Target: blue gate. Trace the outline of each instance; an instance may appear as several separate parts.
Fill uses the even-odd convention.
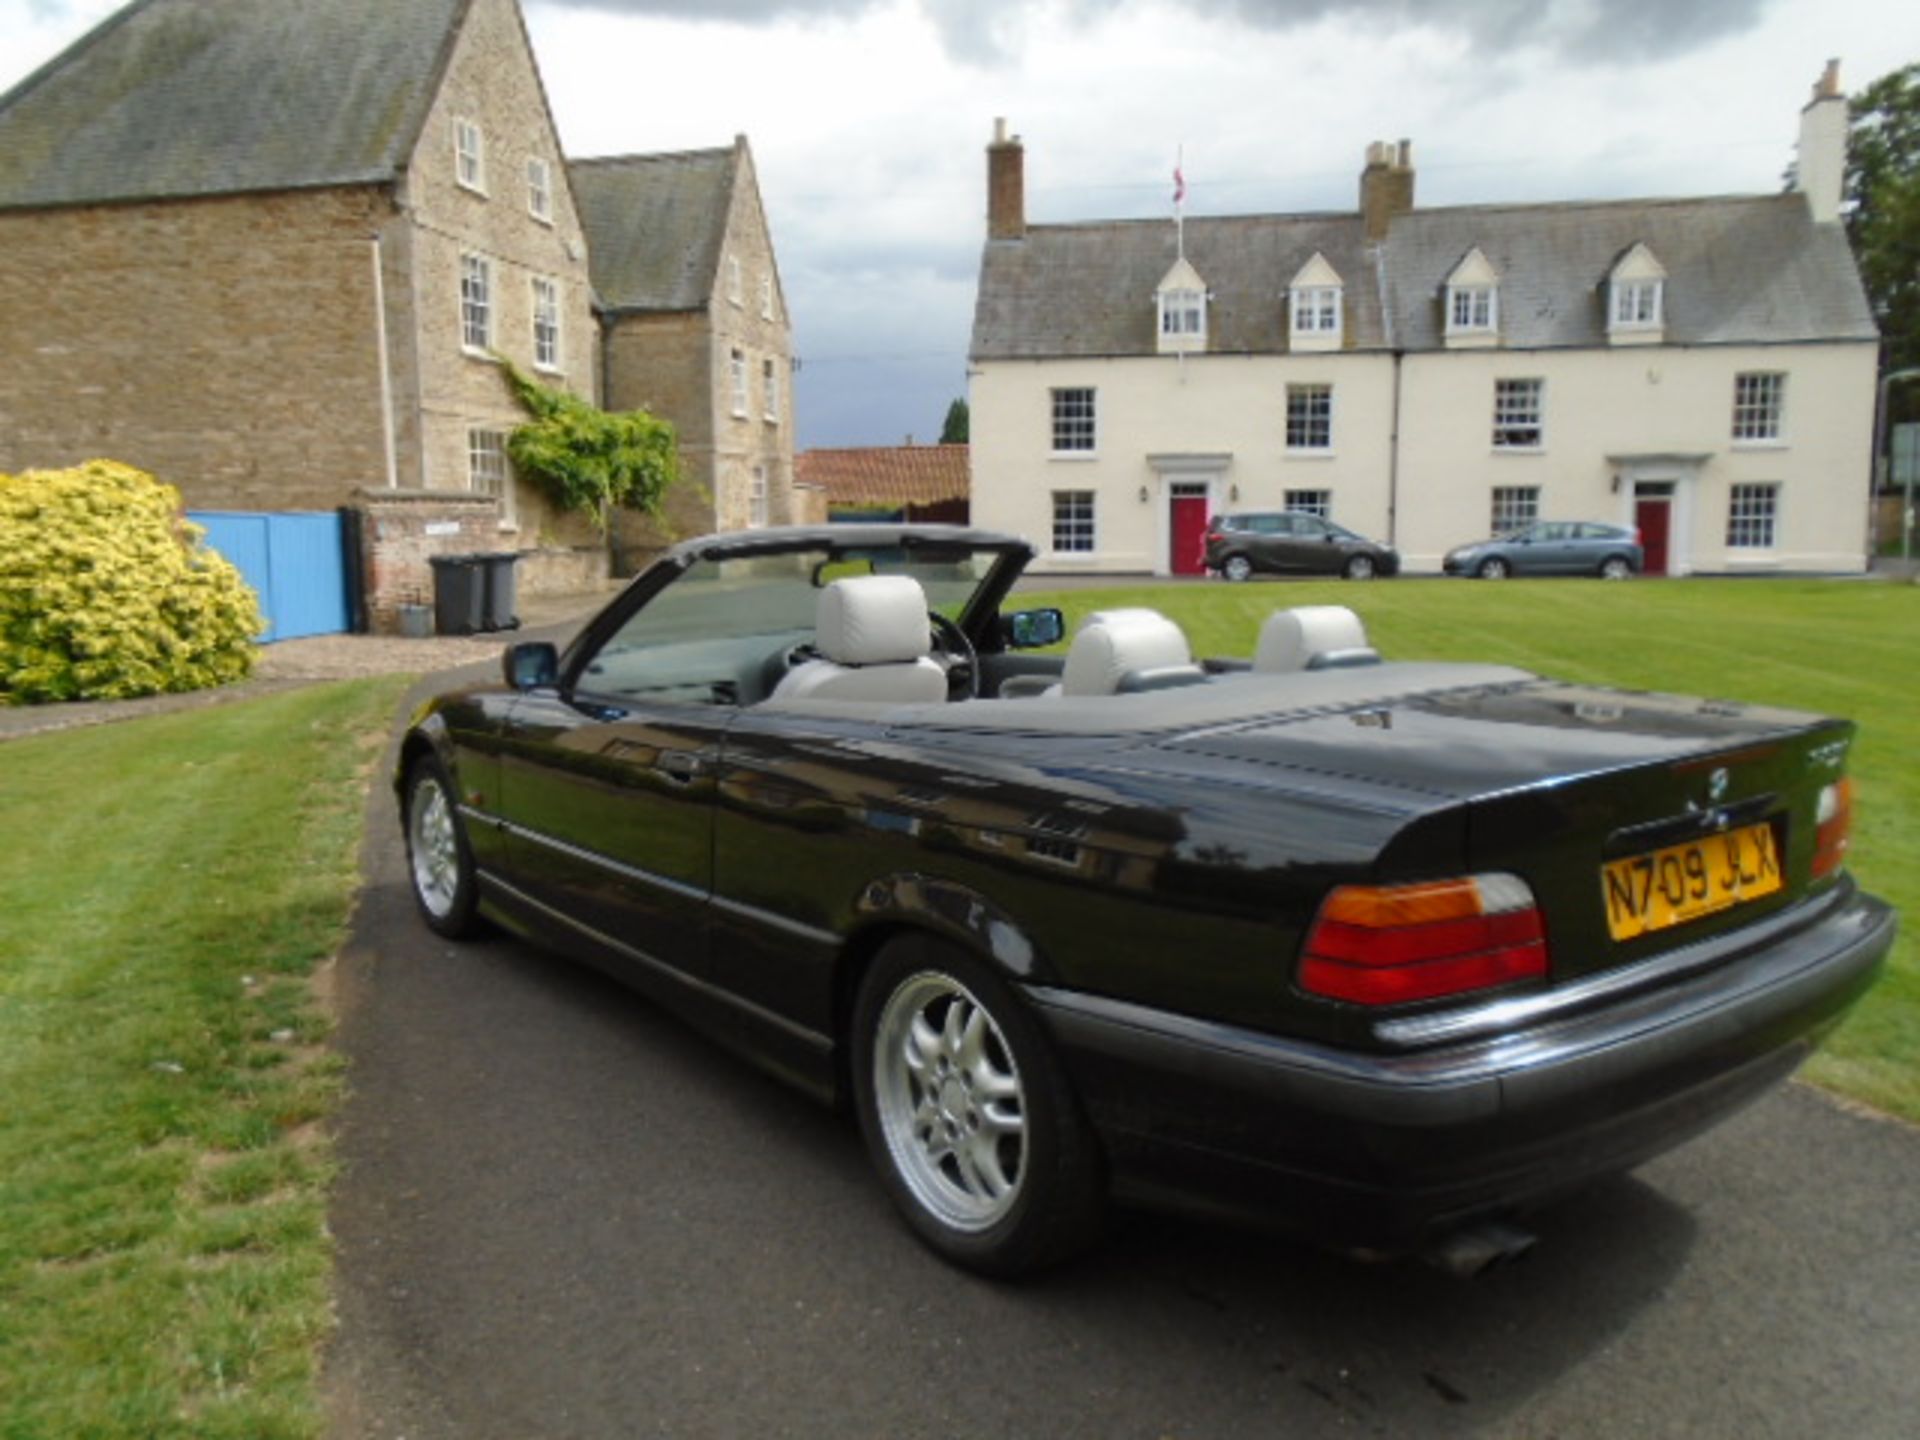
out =
[[[266,625],[260,639],[267,642],[346,631],[350,625],[343,517],[336,513],[189,512],[187,518],[206,529],[206,543],[232,562],[258,594]]]

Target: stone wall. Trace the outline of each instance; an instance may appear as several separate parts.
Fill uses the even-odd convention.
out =
[[[382,190],[360,188],[0,213],[0,471],[63,466],[99,456],[131,463],[178,487],[190,508],[326,510],[348,503],[356,488],[385,481],[371,233],[390,208]]]

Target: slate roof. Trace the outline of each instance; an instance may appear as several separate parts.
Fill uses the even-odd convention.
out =
[[[1500,333],[1505,348],[1594,347],[1607,345],[1604,281],[1615,262],[1637,241],[1644,241],[1667,271],[1665,342],[1672,345],[1876,339],[1877,331],[1841,226],[1812,223],[1801,195],[1418,209],[1396,217],[1382,246],[1368,248],[1358,213],[1187,219],[1186,254],[1209,288],[1209,353],[1278,353],[1287,350],[1287,282],[1319,250],[1345,282],[1345,348],[1356,350],[1441,349],[1445,277],[1476,244],[1501,274]],[[1174,227],[1163,219],[1030,227],[1025,239],[986,242],[970,354],[976,359],[1153,355],[1157,350],[1153,288],[1175,258]]]
[[[136,0],[0,98],[0,208],[23,208],[377,182],[392,179],[409,157],[438,88],[467,0]]]
[[[590,277],[603,308],[609,311],[691,311],[706,308],[715,283],[738,171],[738,145],[712,150],[596,158],[569,162],[569,175],[587,241]]]
[[[833,505],[923,505],[970,496],[970,450],[965,443],[892,447],[827,448],[805,451],[795,456],[795,482],[822,488]]]

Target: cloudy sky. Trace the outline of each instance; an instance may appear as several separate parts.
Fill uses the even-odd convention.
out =
[[[984,228],[984,147],[1000,115],[1027,143],[1028,215],[1034,222],[1169,215],[1174,154],[1183,153],[1190,215],[1351,209],[1367,142],[1411,138],[1420,204],[1772,191],[1791,157],[1799,110],[1827,57],[1841,56],[1848,91],[1920,57],[1920,3],[1909,0],[970,0],[522,0],[565,146],[575,156],[701,148],[749,135],[772,225],[801,364],[794,388],[802,447],[934,439],[949,401],[964,393],[974,280]],[[0,89],[9,86],[116,7],[112,0],[0,0]]]

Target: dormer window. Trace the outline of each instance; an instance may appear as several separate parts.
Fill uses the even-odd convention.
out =
[[[1184,258],[1180,258],[1162,279],[1155,293],[1158,322],[1158,353],[1203,353],[1207,346],[1207,291],[1201,277]]]
[[[1340,349],[1343,333],[1343,280],[1321,253],[1315,253],[1289,282],[1290,349],[1304,351]]]
[[[1192,290],[1163,291],[1159,297],[1160,313],[1160,331],[1163,336],[1203,336],[1205,332],[1205,297],[1203,292]]]
[[[1607,280],[1608,298],[1607,306],[1609,339],[1614,343],[1648,342],[1661,339],[1664,323],[1664,294],[1665,270],[1644,243],[1637,243],[1612,267]]]
[[[1475,246],[1459,263],[1446,279],[1444,305],[1445,339],[1449,346],[1483,346],[1497,343],[1500,323],[1499,275],[1482,251]]]

